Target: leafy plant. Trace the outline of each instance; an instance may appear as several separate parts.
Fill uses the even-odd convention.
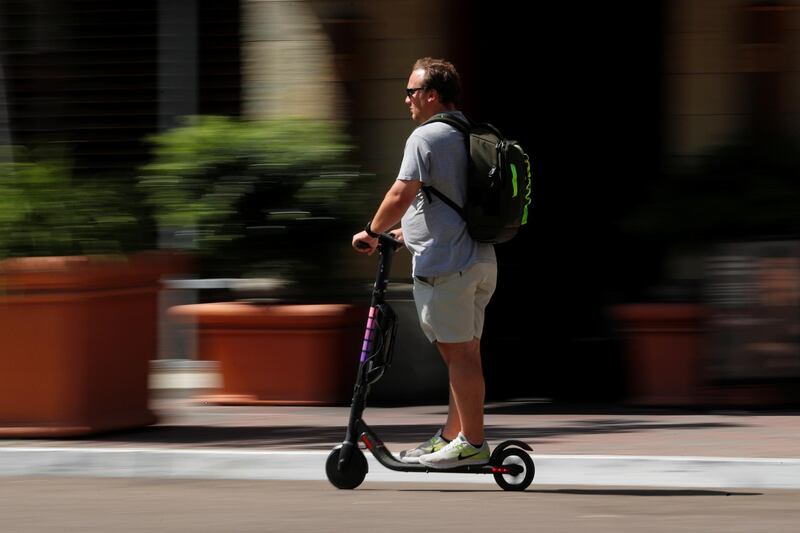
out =
[[[354,220],[363,220],[363,200],[354,190],[354,181],[364,178],[347,162],[353,146],[335,123],[295,118],[254,121],[212,116],[190,118],[185,125],[152,137],[154,160],[142,169],[140,183],[156,213],[162,232],[177,246],[184,245],[199,252],[202,275],[232,277],[279,276],[320,286],[335,270],[336,256],[348,245],[348,237],[359,225]]]
[[[636,210],[622,221],[622,230],[636,241],[640,266],[627,277],[642,276],[641,264],[649,254],[651,263],[659,262],[662,272],[653,274],[657,279],[644,280],[649,296],[668,301],[701,301],[705,259],[722,242],[796,239],[800,233],[800,141],[792,136],[759,136],[750,134],[739,136],[721,145],[714,146],[692,158],[674,160],[664,174],[654,181],[647,198],[640,203]]]
[[[146,247],[146,222],[131,201],[131,195],[135,195],[135,190],[128,191],[114,180],[79,180],[74,177],[70,165],[57,158],[37,158],[35,154],[18,149],[13,160],[0,163],[0,258],[5,257],[105,254],[119,254]]]
[[[741,137],[721,146],[715,146],[688,163],[676,164],[653,187],[649,200],[643,203],[633,216],[626,220],[626,229],[634,233],[672,242],[691,243],[717,242],[729,239],[756,239],[800,233],[800,165],[800,141],[790,137],[769,138]]]

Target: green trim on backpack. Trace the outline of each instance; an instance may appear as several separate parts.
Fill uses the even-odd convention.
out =
[[[523,215],[521,221],[521,225],[527,224],[528,212],[528,207],[531,202],[531,171],[529,158],[525,154],[525,161],[527,169],[527,180],[525,197],[525,201],[523,211]]]
[[[518,195],[517,171],[516,167],[517,166],[512,163],[510,166],[512,173],[512,180],[513,192],[512,197],[517,197]]]

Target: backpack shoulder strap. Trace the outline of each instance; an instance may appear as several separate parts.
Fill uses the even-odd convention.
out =
[[[437,122],[443,122],[450,125],[464,134],[468,143],[469,135],[474,128],[478,128],[491,131],[498,139],[504,139],[503,134],[493,125],[486,122],[476,123],[464,114],[465,120],[463,120],[456,115],[449,113],[437,113],[427,120],[421,125]]]
[[[452,200],[439,190],[432,186],[422,186],[421,188],[423,192],[426,196],[428,203],[432,203],[431,193],[436,196],[440,199],[446,204],[460,215],[462,219],[466,220],[466,216],[463,209],[459,206]]]
[[[438,122],[442,122],[447,124],[462,132],[463,134],[468,135],[470,131],[471,123],[468,118],[465,121],[451,113],[439,113],[434,115],[424,122],[422,125]]]
[[[469,153],[469,137],[471,125],[468,118],[466,121],[450,113],[438,113],[425,121],[422,125],[438,122],[443,122],[453,127],[465,135],[465,142],[467,149],[467,153]],[[423,185],[421,188],[430,204],[432,200],[431,194],[436,196],[460,215],[462,219],[466,220],[466,216],[462,207],[457,204],[443,193],[434,187]]]

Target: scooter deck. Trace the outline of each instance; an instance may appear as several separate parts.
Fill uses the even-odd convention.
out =
[[[468,465],[442,469],[433,468],[425,465],[401,462],[388,450],[384,444],[363,420],[359,420],[358,431],[361,440],[380,463],[390,470],[409,472],[440,473],[496,474],[517,475],[523,471],[522,467],[512,464],[508,465],[495,465],[490,462],[486,464],[476,465]]]

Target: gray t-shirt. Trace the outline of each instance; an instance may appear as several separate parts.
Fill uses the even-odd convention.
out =
[[[421,189],[401,220],[405,243],[412,255],[413,276],[439,276],[462,271],[478,262],[497,262],[492,244],[477,243],[469,236],[465,222],[458,213],[436,196],[431,195],[432,201],[428,200]],[[459,205],[464,205],[466,197],[467,156],[463,134],[448,124],[437,122],[417,127],[407,140],[398,180],[418,180],[424,185],[433,186]],[[453,111],[458,115],[463,118],[460,112]]]

